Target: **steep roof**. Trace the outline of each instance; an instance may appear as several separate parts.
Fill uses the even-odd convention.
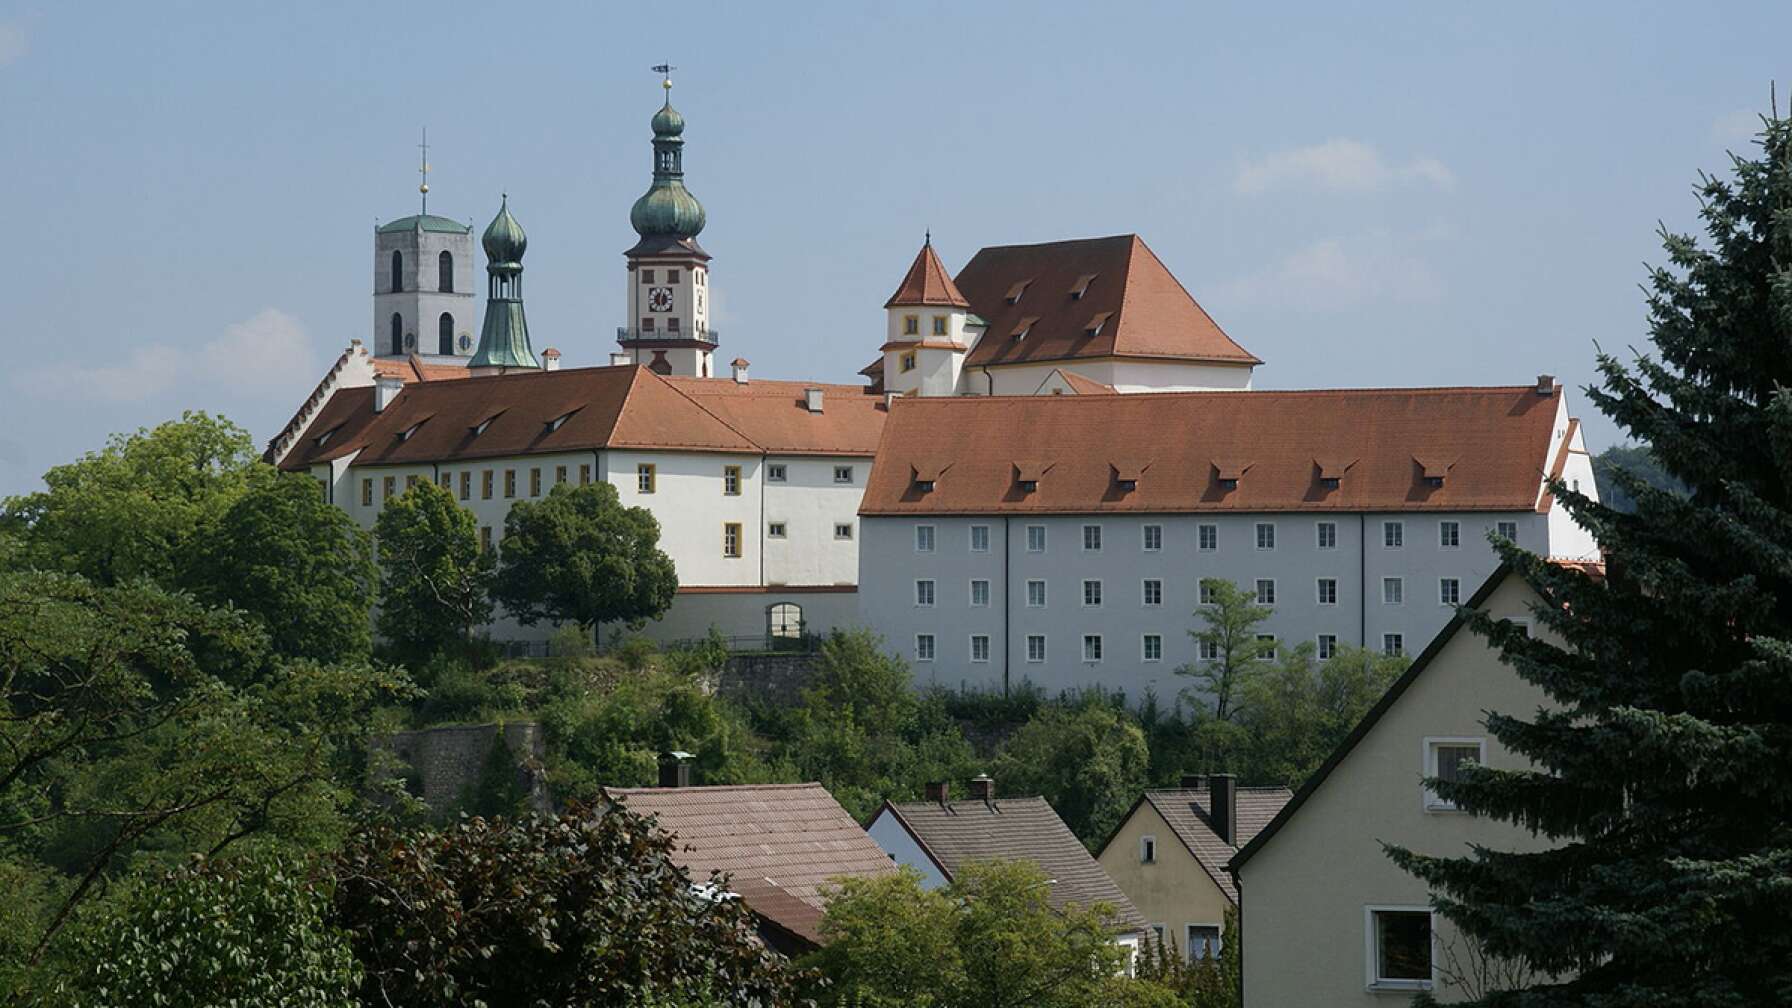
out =
[[[883,810],[894,814],[949,877],[969,862],[998,859],[1030,861],[1053,880],[1049,903],[1060,908],[1072,903],[1087,907],[1099,901],[1113,906],[1124,931],[1143,931],[1148,927],[1141,914],[1042,797],[1000,798],[991,803],[976,799],[945,802],[886,802]]]
[[[404,357],[376,357],[371,362],[376,375],[398,377],[407,382],[418,381],[437,381],[463,379],[473,376],[466,364],[435,364],[426,362],[415,353]]]
[[[905,398],[893,402],[860,514],[1272,511],[1534,510],[1563,390],[1539,396],[1532,386],[1479,388],[1199,392],[1126,395]],[[925,494],[913,482],[914,466],[949,458],[951,465]],[[1025,492],[1017,474],[1024,468],[1037,475],[1037,489]],[[1125,490],[1119,480],[1136,478],[1136,488]]]
[[[801,383],[762,382],[744,386],[727,379],[668,379],[636,365],[471,376],[468,380],[408,383],[382,413],[374,413],[372,389],[337,390],[307,434],[335,431],[320,443],[315,435],[303,439],[282,461],[283,468],[300,469],[358,452],[356,465],[427,464],[506,456],[614,448],[756,453],[871,455],[886,415],[880,401],[855,386],[824,386],[823,412],[811,413],[804,407]]]
[[[1225,843],[1213,829],[1204,801],[1212,801],[1207,789],[1177,789],[1146,790],[1140,801],[1150,804],[1167,823],[1184,846],[1235,905],[1239,899],[1235,882],[1225,867],[1240,845]],[[1260,832],[1291,799],[1293,791],[1284,787],[1246,787],[1235,790],[1236,836],[1240,843],[1247,843]]]
[[[1167,358],[1251,366],[1262,362],[1229,338],[1137,235],[1130,234],[1103,238],[983,248],[959,272],[956,281],[974,312],[988,323],[986,331],[966,361],[969,367],[1097,357]]]
[[[920,250],[897,290],[886,303],[885,308],[914,306],[919,307],[931,306],[968,308],[969,304],[941,263],[929,240]]]
[[[889,857],[819,782],[798,784],[657,788],[605,788],[605,796],[637,814],[656,816],[658,826],[673,836],[679,846],[673,858],[699,883],[713,870],[730,875],[729,889],[741,895],[751,909],[817,944],[824,888],[836,878],[890,874],[896,869]]]

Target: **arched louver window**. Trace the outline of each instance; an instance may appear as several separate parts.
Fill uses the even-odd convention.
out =
[[[453,278],[453,258],[450,252],[444,250],[438,257],[439,277],[439,292],[450,292],[454,291]]]
[[[450,355],[454,353],[454,321],[451,314],[444,312],[439,316],[439,328],[438,353],[444,355]]]
[[[390,320],[390,354],[399,355],[404,354],[403,335],[403,322],[401,314],[393,313]]]
[[[400,292],[404,291],[403,280],[403,258],[401,250],[394,250],[392,254],[391,263],[390,288],[391,292]]]

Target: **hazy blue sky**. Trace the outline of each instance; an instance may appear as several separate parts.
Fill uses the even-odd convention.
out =
[[[649,181],[648,119],[660,100],[652,63],[677,63],[675,103],[687,118],[687,182],[708,209],[714,312],[725,358],[750,357],[756,376],[852,380],[883,339],[882,306],[928,228],[954,271],[980,246],[1139,232],[1234,338],[1265,360],[1258,387],[1519,383],[1549,371],[1578,386],[1590,381],[1594,340],[1614,351],[1643,341],[1642,263],[1660,260],[1654,227],[1695,224],[1691,182],[1747,140],[1775,75],[1791,91],[1792,4],[1375,4],[908,3],[869,7],[750,4],[0,3],[1,333],[0,494],[31,488],[44,468],[102,444],[106,435],[201,408],[228,414],[263,440],[281,426],[349,338],[370,336],[373,223],[414,212],[418,130],[430,128],[433,211],[486,225],[503,190],[529,235],[527,305],[535,347],[558,346],[570,366],[604,363],[619,323],[628,207]],[[1616,434],[1599,418],[1589,424],[1595,450]]]

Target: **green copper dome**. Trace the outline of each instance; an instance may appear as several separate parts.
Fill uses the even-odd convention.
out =
[[[519,263],[527,247],[526,235],[507,208],[507,194],[503,199],[500,210],[483,234],[482,244],[489,261],[494,264],[508,264]]]
[[[631,226],[643,238],[693,239],[702,231],[705,224],[705,214],[701,205],[683,184],[682,157],[684,119],[668,102],[652,118],[654,158],[653,182],[649,190],[635,202],[630,212]]]
[[[472,228],[468,225],[442,216],[424,214],[405,217],[381,225],[376,229],[380,233],[392,233],[416,230],[445,233],[468,233]]]
[[[520,226],[508,210],[506,196],[497,215],[484,233],[482,243],[488,257],[488,295],[479,344],[468,364],[470,368],[520,369],[541,367],[530,348],[521,285],[523,267],[520,261],[526,248],[526,238]]]
[[[651,121],[651,126],[656,136],[667,137],[675,137],[682,134],[685,124],[682,115],[670,106],[669,101],[654,116]]]

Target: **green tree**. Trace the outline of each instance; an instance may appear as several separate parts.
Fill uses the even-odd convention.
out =
[[[492,554],[480,548],[475,517],[456,503],[450,491],[424,479],[385,505],[374,527],[380,570],[378,632],[402,654],[415,660],[432,656],[454,642],[466,643],[475,628],[489,622],[493,611],[489,595],[494,566]]]
[[[328,921],[329,893],[309,878],[305,865],[264,856],[229,862],[197,860],[192,865],[134,886],[81,930],[57,963],[60,978],[43,1002],[47,1007],[109,1005],[124,1008],[213,1008],[224,1005],[264,1005],[291,1008],[349,1008],[362,977],[344,934]]]
[[[276,651],[285,656],[331,661],[367,657],[371,643],[369,617],[376,581],[370,538],[343,510],[325,500],[315,479],[302,474],[277,474],[254,482],[218,516],[204,524],[184,580],[200,599],[246,611],[265,627]]]
[[[1409,664],[1409,659],[1342,644],[1327,661],[1316,660],[1314,644],[1305,642],[1284,651],[1272,666],[1246,680],[1241,696],[1242,722],[1248,739],[1232,767],[1254,783],[1299,786],[1328,756]]]
[[[1596,536],[1609,557],[1603,581],[1504,546],[1505,558],[1541,597],[1533,616],[1550,633],[1529,637],[1511,623],[1474,620],[1520,676],[1544,689],[1555,703],[1547,712],[1491,712],[1486,727],[1504,746],[1535,763],[1530,770],[1467,769],[1456,782],[1429,781],[1443,796],[1475,814],[1525,825],[1555,845],[1532,854],[1479,848],[1463,857],[1439,858],[1396,849],[1393,858],[1433,887],[1438,909],[1489,954],[1560,978],[1486,994],[1483,1005],[1620,1006],[1781,1004],[1792,987],[1792,915],[1786,912],[1792,848],[1792,655],[1792,316],[1792,121],[1765,119],[1759,153],[1733,159],[1731,178],[1704,177],[1698,189],[1707,240],[1662,232],[1670,265],[1650,271],[1650,334],[1658,357],[1640,356],[1629,365],[1601,356],[1602,385],[1588,395],[1690,491],[1680,496],[1620,471],[1615,478],[1636,500],[1636,513],[1623,514],[1556,484],[1555,499]]]
[[[604,482],[579,486],[557,483],[543,501],[519,501],[508,514],[493,594],[508,612],[527,626],[544,619],[575,623],[589,635],[602,623],[636,623],[660,616],[671,604],[677,585],[673,562],[658,548],[659,524],[648,509],[622,506],[615,487]]]
[[[1094,848],[1114,829],[1147,782],[1149,755],[1142,730],[1126,712],[1103,703],[1087,702],[1073,708],[1058,706],[1044,708],[1009,739],[995,762],[995,775],[1004,793],[1042,795],[1083,843]]]
[[[381,826],[352,839],[337,861],[334,920],[347,930],[365,972],[361,1001],[384,1008],[437,1008],[441,1005],[483,1004],[493,1008],[533,1008],[540,1005],[656,1005],[770,1006],[791,1004],[801,975],[757,940],[751,916],[738,900],[718,899],[696,886],[672,860],[673,841],[623,809],[578,808],[559,818],[532,816],[514,820],[466,820],[445,829],[399,832]]]
[[[102,586],[145,577],[165,586],[173,585],[202,528],[228,508],[251,485],[274,471],[260,463],[248,433],[227,420],[189,411],[179,420],[111,438],[104,449],[46,472],[43,491],[7,499],[0,507],[0,528],[12,541],[10,565],[79,574]]]
[[[1684,494],[1686,488],[1666,472],[1655,458],[1647,445],[1641,444],[1611,445],[1593,456],[1592,465],[1600,501],[1615,511],[1632,512],[1636,510],[1635,501],[1615,477],[1615,470],[1624,469],[1634,478],[1656,488]]]
[[[1271,615],[1272,609],[1257,604],[1255,594],[1228,581],[1210,578],[1199,582],[1203,595],[1212,600],[1196,612],[1204,626],[1188,632],[1203,651],[1216,657],[1178,666],[1174,672],[1197,680],[1195,702],[1209,705],[1213,715],[1220,723],[1235,720],[1238,715],[1238,702],[1248,680],[1261,670],[1259,659],[1274,652],[1277,644],[1272,640],[1259,640],[1258,627]]]

